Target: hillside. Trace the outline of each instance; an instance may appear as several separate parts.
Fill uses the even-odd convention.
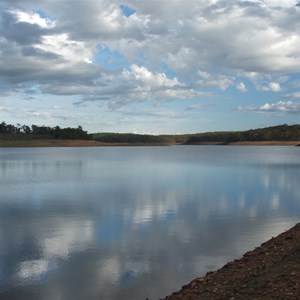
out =
[[[296,141],[300,141],[300,125],[285,125],[276,126],[244,131],[228,131],[210,132],[195,134],[190,136],[184,144],[203,144],[207,143],[218,144],[230,144],[234,143],[257,142],[269,142],[274,141],[279,142]]]
[[[124,133],[94,133],[90,134],[83,130],[81,126],[74,128],[61,128],[58,126],[53,127],[32,125],[31,127],[24,125],[17,124],[17,126],[2,122],[0,125],[0,146],[16,146],[25,145],[29,146],[40,145],[56,145],[58,146],[67,144],[70,145],[92,145],[96,146],[111,145],[176,145],[180,144],[187,145],[205,145],[209,144],[218,145],[226,145],[230,144],[243,145],[296,145],[300,144],[300,125],[281,125],[257,129],[253,129],[244,131],[221,131],[192,134],[168,135],[157,135]],[[78,140],[73,143],[64,143],[63,140]],[[42,140],[48,140],[48,142],[41,143]],[[77,141],[87,141],[86,143]],[[57,140],[56,142],[50,140]]]
[[[268,128],[255,129],[244,131],[221,131],[192,134],[172,135],[147,135],[127,133],[101,133],[91,134],[91,138],[98,141],[108,143],[117,143],[140,144],[184,144],[188,145],[203,144],[219,144],[223,145],[230,144],[244,144],[257,142],[255,143],[260,144],[277,144],[290,144],[292,145],[300,143],[300,125],[278,125],[280,126],[266,127]]]

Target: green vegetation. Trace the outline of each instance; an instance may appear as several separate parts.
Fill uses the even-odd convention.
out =
[[[237,131],[233,132],[229,131],[211,132],[204,133],[191,135],[188,139],[185,144],[210,143],[228,144],[234,142],[257,141],[296,141],[300,140],[300,125],[288,125],[284,124],[286,125],[282,125],[258,129],[243,131]]]
[[[0,125],[0,138],[3,140],[13,140],[20,139],[24,140],[41,139],[66,139],[93,140],[105,143],[116,144],[164,145],[177,144],[228,144],[236,142],[276,141],[300,141],[300,125],[282,125],[258,129],[243,131],[226,131],[199,133],[195,134],[171,135],[156,135],[124,133],[99,133],[89,134],[79,126],[76,128],[61,128],[58,126],[52,127],[32,125],[30,126],[17,124],[16,126],[2,122]]]
[[[78,126],[78,128],[61,128],[58,126],[52,127],[32,125],[32,126],[17,124],[16,126],[2,122],[0,125],[0,135],[2,139],[88,139],[90,138],[87,132],[83,130],[81,126]]]
[[[123,133],[96,133],[98,134],[93,134],[91,135],[93,139],[101,142],[110,143],[119,143],[138,144],[166,144],[170,143],[170,141],[162,136],[146,135],[139,134]]]
[[[124,134],[112,133],[97,133],[91,135],[92,139],[103,142],[112,143],[145,144],[199,144],[204,143],[221,144],[227,144],[235,142],[270,141],[300,141],[300,125],[280,125],[266,128],[243,131],[230,131],[210,132],[193,134],[175,135],[160,135],[156,136],[125,133]]]
[[[154,135],[142,134],[122,133],[95,133],[91,134],[91,138],[95,140],[100,142],[111,143],[115,143],[138,144],[151,144],[156,145],[154,144],[162,145],[179,144],[183,144],[187,141],[190,136],[189,134],[183,135]]]

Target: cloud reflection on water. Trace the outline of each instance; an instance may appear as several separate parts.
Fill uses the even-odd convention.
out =
[[[300,211],[299,195],[300,189],[298,181],[300,170],[292,166],[293,160],[286,164],[270,158],[265,162],[257,151],[251,157],[245,148],[158,147],[154,148],[49,149],[29,150],[23,161],[18,154],[10,156],[1,175],[0,220],[0,296],[14,299],[21,285],[23,299],[33,299],[33,295],[38,295],[39,299],[130,299],[157,298],[170,292],[194,277],[216,268],[292,225],[296,222]],[[247,156],[247,164],[242,162]]]

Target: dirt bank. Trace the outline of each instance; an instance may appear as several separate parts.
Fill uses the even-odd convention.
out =
[[[268,241],[252,251],[248,252],[240,259],[227,264],[217,271],[208,273],[205,277],[199,278],[182,287],[182,289],[163,299],[166,300],[212,300],[219,299],[234,300],[285,299],[300,299],[300,222],[291,229]]]
[[[230,144],[233,145],[243,145],[264,146],[275,146],[273,145],[282,146],[295,146],[300,144],[300,141],[247,141],[243,142],[235,142]]]
[[[112,146],[166,146],[166,144],[141,144],[119,143],[109,143],[99,142],[95,140],[73,140],[51,139],[30,139],[26,140],[16,139],[0,139],[0,147],[89,147]],[[252,146],[293,146],[300,145],[300,141],[262,141],[258,142],[238,142],[229,144],[229,145]],[[211,143],[198,143],[192,145],[221,145],[213,142]]]
[[[120,144],[114,143],[115,144],[99,142],[94,140],[70,140],[50,139],[40,139],[36,140],[0,140],[0,147],[89,147],[110,146],[117,146],[121,145],[125,146],[129,144],[125,144],[119,143]]]
[[[224,146],[228,145],[245,146],[295,146],[300,145],[300,141],[244,141],[242,142],[234,142],[223,144],[225,143],[217,142],[203,142],[191,143],[188,145],[217,145]]]

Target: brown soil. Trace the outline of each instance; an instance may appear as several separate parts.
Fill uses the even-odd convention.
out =
[[[162,146],[166,144],[141,144],[119,143],[108,143],[100,142],[93,140],[72,140],[50,139],[30,139],[26,140],[18,139],[0,139],[0,147],[82,147],[117,146],[153,146],[157,145]],[[247,146],[256,145],[266,146],[268,145],[272,146],[276,145],[287,146],[293,146],[300,145],[300,141],[262,141],[260,142],[239,142],[229,144],[231,145],[243,145]],[[211,143],[198,143],[195,145],[219,145],[213,142]]]
[[[128,145],[126,144],[119,144],[115,143],[113,144],[100,142],[93,140],[70,140],[50,139],[40,139],[36,140],[0,140],[0,147],[88,147],[111,146]]]
[[[247,253],[240,259],[227,264],[217,271],[208,273],[205,277],[199,278],[182,287],[180,291],[164,298],[164,300],[194,300],[198,299],[205,300],[213,300],[217,299],[236,300],[282,299],[282,300],[291,299],[300,300],[300,222],[291,229],[264,243],[259,247]]]
[[[227,145],[246,146],[295,146],[300,145],[300,141],[246,141],[242,142],[234,142],[227,144],[216,142],[203,142],[193,143],[190,145]]]
[[[295,146],[300,144],[300,141],[250,141],[246,142],[247,141],[243,142],[239,142],[231,143],[231,145],[255,145],[260,146],[258,145],[267,146],[271,146],[275,145],[282,146]]]

